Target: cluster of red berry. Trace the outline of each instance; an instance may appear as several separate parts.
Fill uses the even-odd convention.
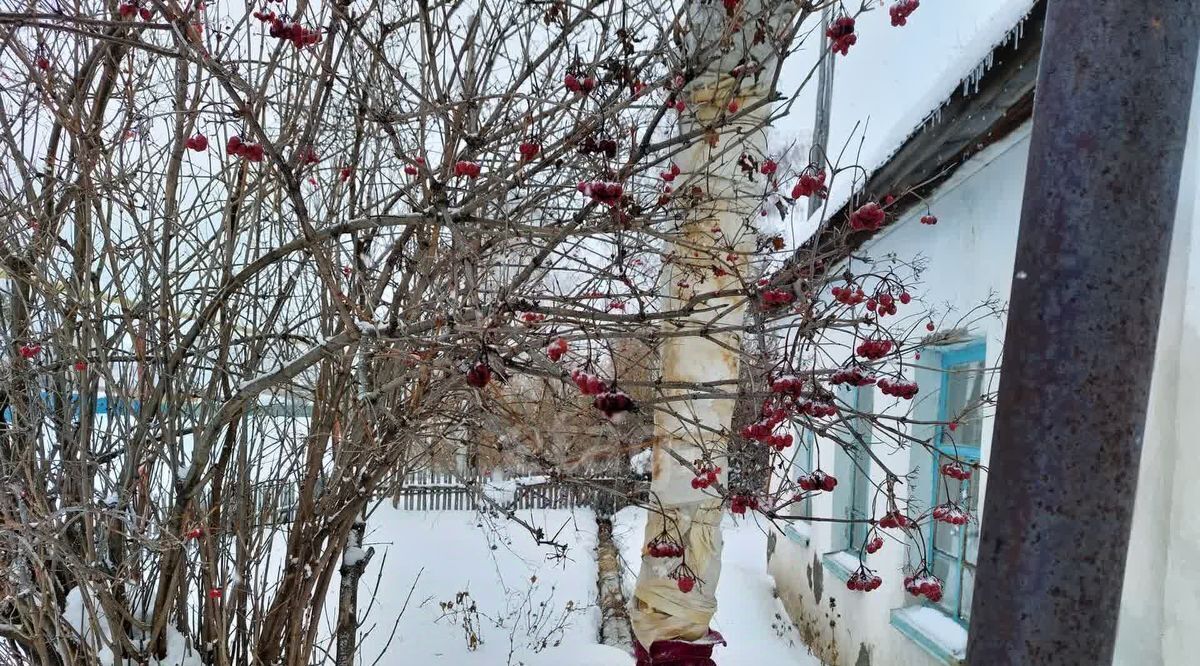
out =
[[[938,577],[923,573],[919,575],[909,576],[904,579],[904,586],[907,591],[914,596],[924,596],[930,601],[935,603],[940,601],[943,595],[943,583]]]
[[[930,214],[920,217],[920,224],[931,225],[936,225],[938,222],[938,218],[935,216]]]
[[[564,338],[557,338],[546,347],[546,354],[551,360],[557,363],[568,350],[568,344]]]
[[[647,547],[647,553],[650,557],[659,558],[673,558],[682,557],[684,553],[684,549],[682,545],[675,542],[665,534],[662,534],[650,541]]]
[[[298,161],[303,165],[314,164],[320,162],[320,157],[316,150],[311,146],[306,146],[297,151]]]
[[[857,209],[850,215],[850,226],[853,231],[874,231],[880,229],[883,225],[886,219],[886,214],[879,204],[874,202],[868,202]]]
[[[864,546],[867,553],[872,554],[880,550],[884,544],[884,539],[880,536],[876,536]]]
[[[764,443],[777,450],[781,450],[793,444],[791,434],[774,435],[775,428],[787,418],[787,410],[773,406],[770,401],[765,401],[762,410],[762,419],[754,423],[746,425],[741,429],[740,433],[743,438]]]
[[[518,145],[518,151],[523,161],[530,161],[540,153],[541,147],[539,143],[528,141],[524,141]]]
[[[944,504],[934,508],[932,512],[932,516],[934,520],[943,522],[954,525],[963,525],[967,523],[969,516],[967,512],[952,504]]]
[[[774,393],[788,395],[795,397],[800,395],[802,391],[804,383],[802,378],[792,375],[786,375],[774,379],[771,383],[771,391]]]
[[[819,169],[814,165],[809,165],[801,174],[797,183],[792,190],[792,198],[796,199],[803,196],[812,196],[816,195],[823,198],[827,195],[827,189],[825,185],[826,177],[826,173],[823,169]]]
[[[771,159],[765,159],[758,170],[764,175],[771,176],[777,172],[778,168],[777,162]]]
[[[587,136],[578,143],[577,152],[584,155],[597,154],[603,154],[610,159],[616,156],[618,145],[616,141],[610,137],[596,138],[591,136]]]
[[[41,345],[36,343],[26,343],[20,347],[19,352],[22,357],[26,359],[32,359],[39,355],[42,349]]]
[[[588,75],[581,78],[571,73],[567,73],[564,78],[564,85],[567,90],[573,93],[586,95],[596,88],[597,83],[594,76]]]
[[[872,574],[863,568],[848,577],[846,585],[849,590],[854,591],[869,592],[879,588],[882,584],[882,579],[877,575]]]
[[[790,303],[794,300],[795,296],[791,290],[777,289],[771,289],[762,292],[761,296],[764,306],[771,308],[779,307]]]
[[[619,204],[624,194],[624,188],[620,183],[599,181],[592,181],[590,182],[580,182],[577,186],[577,190],[581,193],[602,204],[610,206],[615,206]]]
[[[848,384],[852,386],[868,386],[874,384],[877,379],[873,376],[864,374],[860,369],[849,369],[839,370],[831,375],[828,381],[831,385],[835,385]]]
[[[468,384],[476,388],[482,388],[488,384],[492,377],[492,371],[489,365],[483,362],[478,362],[467,371],[465,379]]]
[[[897,312],[896,298],[887,293],[883,293],[876,298],[867,299],[865,306],[868,311],[876,312],[879,318],[890,314],[894,316]],[[902,292],[900,302],[904,304],[911,302],[911,296],[906,292]]]
[[[148,21],[152,18],[153,14],[151,9],[145,7],[141,7],[138,2],[121,2],[118,6],[118,14],[123,19],[130,19],[139,14],[143,21]]]
[[[877,383],[882,393],[903,399],[910,400],[917,395],[919,391],[919,387],[917,383],[903,380],[893,380],[886,378],[881,378]]]
[[[838,483],[837,479],[832,475],[828,474],[821,470],[817,470],[809,474],[802,475],[797,479],[797,483],[802,491],[819,491],[832,492]]]
[[[527,326],[535,326],[545,321],[546,317],[545,314],[533,312],[525,312],[520,316],[520,320]]]
[[[458,160],[454,166],[454,175],[457,177],[464,177],[473,179],[478,177],[481,172],[481,165],[477,162],[466,160]]]
[[[264,157],[264,150],[261,144],[244,142],[239,135],[234,135],[227,140],[226,149],[227,153],[233,155],[242,157],[251,162],[261,162]]]
[[[854,18],[847,16],[842,16],[834,20],[826,32],[827,36],[831,41],[831,50],[835,53],[840,53],[847,56],[849,48],[857,42],[857,37],[855,34],[855,22]]]
[[[606,391],[596,396],[593,402],[593,407],[604,413],[606,417],[611,418],[619,414],[635,410],[635,405],[633,400],[627,393],[618,390],[616,391]]]
[[[697,471],[697,476],[691,480],[691,485],[693,489],[704,489],[709,487],[716,483],[722,469],[710,462],[701,462],[695,464]]]
[[[580,370],[576,370],[571,373],[571,379],[584,395],[598,395],[607,391],[608,387],[599,377]]]
[[[806,400],[797,404],[795,409],[799,412],[815,418],[822,418],[836,415],[838,411],[837,407],[831,402],[820,400]]]
[[[271,24],[268,33],[270,37],[290,42],[297,49],[316,44],[323,40],[320,30],[310,30],[297,23],[293,22],[286,16],[278,16],[270,11],[255,11],[252,16],[262,22]]]
[[[836,286],[832,288],[831,292],[835,300],[843,304],[850,305],[856,305],[866,300],[866,293],[860,288],[856,288],[848,285],[845,287],[840,287]]]
[[[730,511],[735,514],[740,515],[744,515],[747,509],[756,510],[759,508],[759,504],[758,499],[752,496],[738,494],[740,495],[733,495],[730,499]]]
[[[906,25],[908,17],[919,7],[919,0],[900,0],[888,8],[892,26],[902,26]]]
[[[882,358],[891,352],[894,346],[892,340],[882,339],[876,339],[872,338],[863,340],[856,349],[856,354],[866,359],[875,360]]]
[[[723,0],[723,5],[726,11],[727,16],[732,17],[735,15],[737,7],[741,2],[741,0]]]
[[[425,162],[424,157],[417,157],[413,160],[416,164],[409,164],[404,167],[404,171],[407,175],[414,176],[418,174],[420,170],[419,167],[424,166]]]
[[[195,152],[202,152],[206,150],[208,146],[208,139],[203,133],[198,133],[185,140],[185,146],[186,148]]]
[[[948,462],[941,466],[940,470],[942,474],[948,477],[959,480],[966,480],[971,478],[973,473],[971,469],[958,463]]]
[[[696,580],[694,576],[688,575],[678,575],[676,578],[677,586],[680,591],[686,594],[691,592],[694,588],[696,584]]]
[[[886,528],[907,528],[915,525],[914,521],[902,513],[897,508],[886,513],[878,522],[879,527]]]
[[[681,172],[680,166],[672,162],[666,171],[660,172],[660,176],[664,182],[672,182]]]

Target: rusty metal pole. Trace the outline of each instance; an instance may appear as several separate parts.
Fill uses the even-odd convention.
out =
[[[1139,0],[1133,1],[1049,0],[993,440],[967,661],[978,666],[1096,665],[1111,664],[1164,282],[1177,198],[1200,31],[1200,0]]]

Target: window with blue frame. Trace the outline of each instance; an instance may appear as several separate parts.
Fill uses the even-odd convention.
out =
[[[940,425],[936,434],[931,493],[932,506],[953,502],[970,513],[970,520],[962,526],[935,522],[928,536],[928,549],[933,573],[945,582],[944,598],[936,605],[964,626],[969,623],[979,539],[978,504],[979,474],[977,468],[969,479],[959,481],[940,474],[942,464],[953,462],[970,465],[979,461],[984,426],[980,400],[984,392],[986,347],[983,341],[940,352],[940,364],[942,370],[938,409],[938,421],[946,425]]]
[[[807,428],[799,428],[793,433],[796,443],[793,449],[791,464],[791,480],[793,481],[801,475],[809,473],[815,469],[816,454],[815,433]],[[797,503],[795,515],[807,518],[811,516],[811,499],[806,499]]]
[[[849,432],[842,433],[842,438],[850,445],[849,449],[838,447],[835,458],[835,472],[839,481],[834,498],[836,517],[852,521],[865,521],[871,517],[871,502],[873,491],[870,479],[870,459],[866,450],[872,440],[872,427],[869,418],[857,417],[848,422]],[[865,522],[845,522],[840,535],[835,535],[834,550],[854,550],[862,545],[870,526]],[[841,400],[863,415],[874,413],[874,388],[869,387],[844,387],[846,394]]]

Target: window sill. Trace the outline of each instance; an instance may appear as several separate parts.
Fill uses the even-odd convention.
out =
[[[790,541],[805,548],[809,547],[810,541],[809,523],[798,521],[791,521],[783,527],[782,532]]]
[[[830,573],[842,581],[847,581],[854,572],[857,571],[860,564],[858,557],[851,551],[844,550],[826,554],[822,559],[822,563],[826,572]]]
[[[896,629],[946,666],[961,666],[965,664],[967,637],[967,630],[940,610],[927,606],[912,606],[891,611],[890,624]]]

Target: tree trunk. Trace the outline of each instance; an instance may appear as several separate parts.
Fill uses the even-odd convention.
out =
[[[364,514],[351,528],[347,541],[340,570],[339,606],[336,630],[336,666],[352,666],[357,648],[357,594],[359,581],[374,552],[374,547],[364,551],[362,547],[365,530],[365,507]]]
[[[764,16],[766,3],[748,0],[737,6],[745,29],[722,38],[731,22],[722,3],[688,3],[689,54],[711,53],[719,41],[729,48],[688,83],[681,132],[705,129],[728,110],[732,99],[741,110],[737,120],[724,122],[715,142],[698,141],[679,157],[681,192],[702,186],[705,195],[690,210],[679,242],[667,250],[672,260],[667,307],[678,307],[694,294],[740,289],[752,279],[747,255],[754,250],[755,233],[748,225],[762,201],[762,176],[747,177],[737,164],[742,153],[760,162],[766,155],[765,120],[769,107],[758,104],[769,97],[776,61],[771,42],[753,43],[760,17],[767,21],[767,35],[780,34],[775,28],[794,16],[795,7],[780,9],[784,16]],[[673,663],[710,664],[713,645],[724,640],[708,626],[717,606],[715,594],[721,569],[723,500],[716,489],[727,484],[727,454],[735,403],[732,399],[671,401],[667,411],[657,412],[648,518],[641,565],[630,613],[640,665]],[[701,383],[739,379],[741,339],[736,332],[709,333],[705,336],[667,337],[662,347],[662,382]],[[691,316],[688,323],[699,328],[712,323],[741,323],[747,312],[743,296],[705,299],[703,311]],[[696,475],[686,464],[700,459],[721,468],[717,486],[696,490],[691,483]],[[655,539],[665,539],[684,547],[683,558],[649,557],[647,545]],[[761,64],[761,75],[739,77],[733,73],[742,65]],[[691,591],[680,580],[686,578],[695,580]],[[665,389],[668,397],[686,392]]]

